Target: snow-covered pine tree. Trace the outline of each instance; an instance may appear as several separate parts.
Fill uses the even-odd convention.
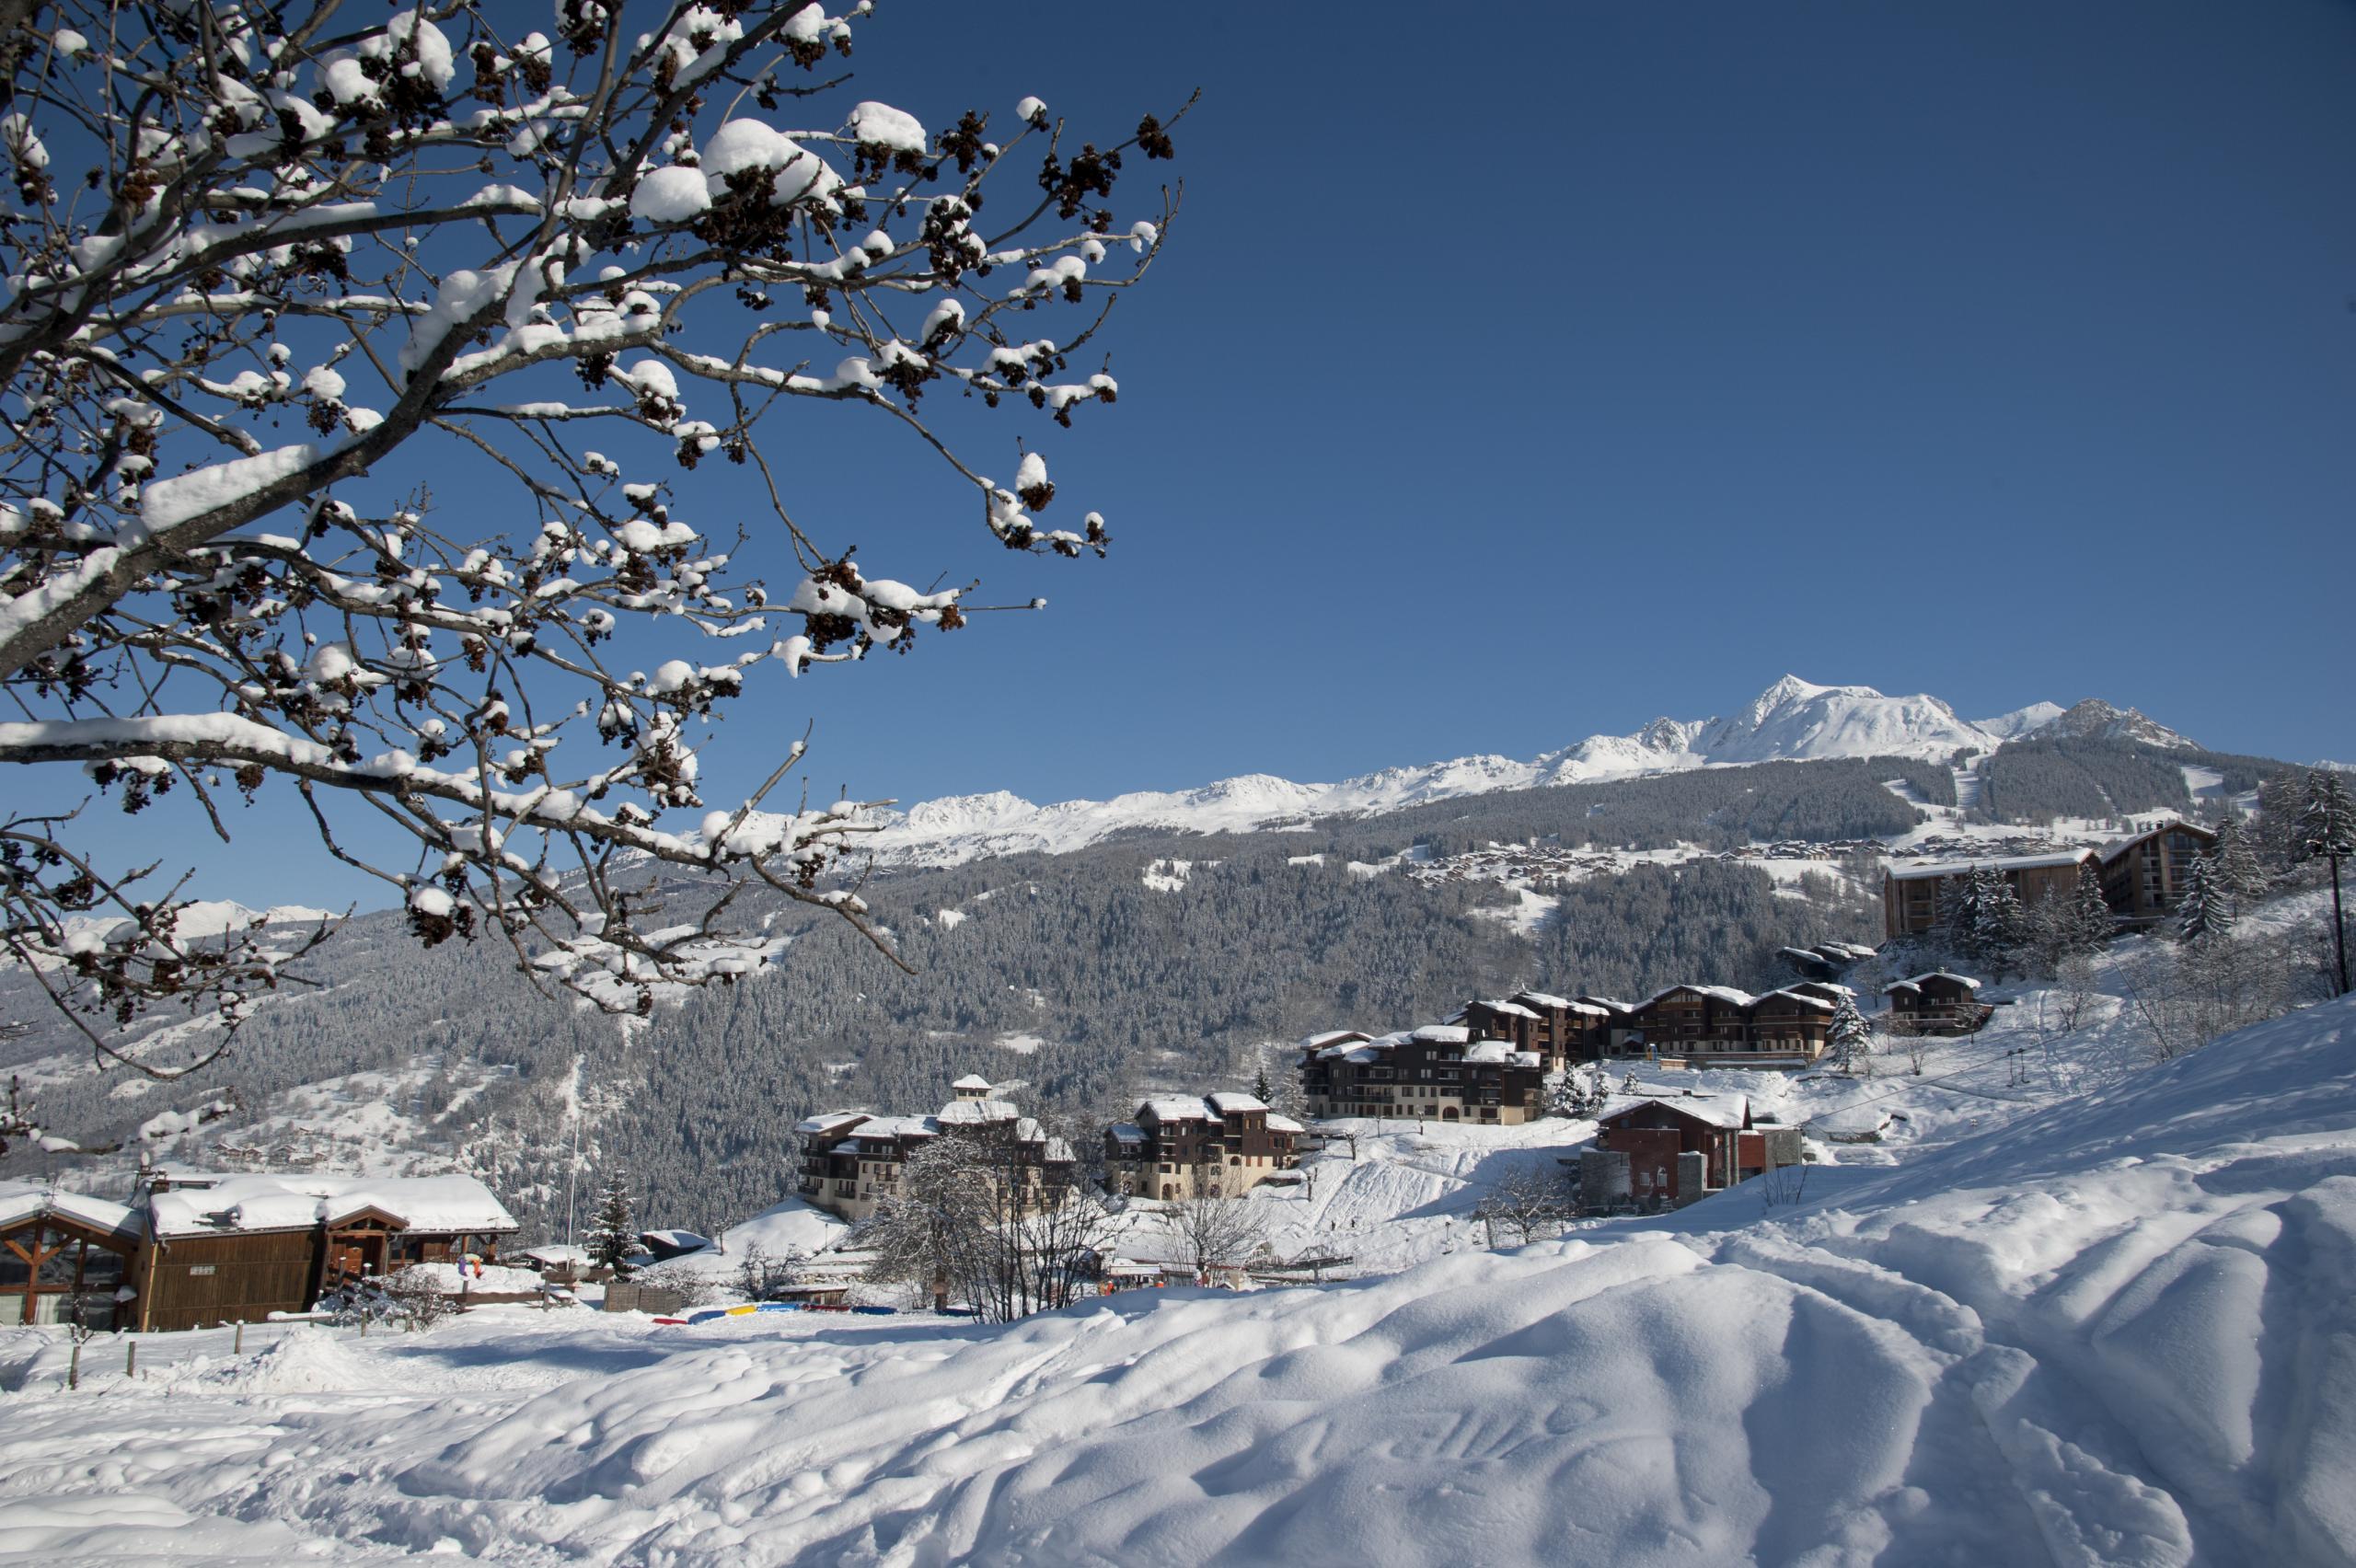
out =
[[[1958,949],[1972,962],[1992,968],[1999,981],[2018,961],[2018,953],[2027,935],[2027,919],[2015,891],[1992,867],[1977,867],[1970,872],[1962,914],[1967,922]]]
[[[2226,898],[2237,917],[2264,891],[2267,880],[2248,832],[2237,813],[2229,808],[2217,824],[2215,841],[2208,852],[2217,890]]]
[[[611,1270],[618,1277],[628,1273],[627,1258],[638,1246],[638,1237],[631,1210],[626,1172],[618,1170],[606,1181],[593,1224],[583,1244],[593,1263]]]
[[[1951,952],[1965,953],[1977,923],[1980,867],[1971,867],[1961,873],[1942,878],[1937,898],[1936,934],[1940,944]]]
[[[1870,1055],[1872,1049],[1872,1028],[1858,1008],[1854,996],[1844,995],[1838,999],[1828,1032],[1827,1055],[1837,1069],[1845,1074],[1854,1071],[1859,1061]]]
[[[1145,171],[1175,153],[1163,118],[1084,143],[1035,99],[937,128],[818,68],[872,22],[867,4],[707,7],[627,0],[556,6],[552,37],[481,6],[181,6],[64,0],[9,9],[1,55],[16,201],[0,235],[0,382],[21,401],[0,447],[0,763],[19,770],[0,816],[13,856],[0,952],[71,985],[64,1001],[95,1050],[159,1077],[196,1064],[117,1054],[105,1024],[166,1001],[233,1023],[308,950],[287,933],[182,934],[179,916],[200,894],[170,866],[124,864],[71,804],[84,771],[128,811],[186,812],[194,831],[232,832],[241,794],[270,825],[315,822],[318,852],[381,882],[424,945],[493,932],[533,983],[624,1014],[652,1008],[653,987],[729,981],[783,951],[738,895],[751,884],[886,937],[823,872],[875,824],[854,805],[777,808],[771,792],[804,768],[799,742],[749,771],[699,756],[713,718],[745,697],[774,706],[789,675],[849,676],[873,647],[904,651],[967,625],[966,590],[891,581],[895,540],[860,515],[820,519],[807,502],[855,452],[793,434],[815,403],[866,409],[941,459],[985,551],[1080,558],[1108,547],[1101,514],[1044,520],[1058,491],[1038,443],[1007,442],[1009,420],[1068,427],[1118,398],[1095,341],[1106,309],[1159,256],[1178,197]],[[976,564],[907,538],[906,578],[972,577]],[[986,228],[977,213],[1001,166],[1019,188]],[[722,774],[756,781],[735,801],[701,793]]]
[[[2177,937],[2190,946],[2229,936],[2234,923],[2233,899],[2223,885],[2212,856],[2205,851],[2194,858],[2187,873],[2186,883],[2177,913]]]
[[[2064,929],[2064,947],[2068,953],[2090,954],[2102,949],[2110,940],[2117,923],[2103,889],[2099,870],[2091,862],[2082,865],[2069,906]]]
[[[2335,770],[2317,768],[2308,772],[2299,823],[2298,851],[2304,859],[2322,859],[2327,862],[2332,894],[2331,928],[2336,997],[2349,994],[2350,987],[2346,945],[2346,929],[2341,901],[2340,861],[2356,853],[2356,801]]]

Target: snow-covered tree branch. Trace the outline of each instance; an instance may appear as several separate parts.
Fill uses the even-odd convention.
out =
[[[992,462],[959,453],[926,407],[946,394],[1060,424],[1119,394],[1105,361],[1082,363],[1114,302],[1156,259],[1178,196],[1156,185],[1138,214],[1112,209],[1122,169],[1172,156],[1167,126],[1149,114],[1116,144],[1078,145],[1036,98],[936,130],[835,77],[869,6],[558,3],[549,35],[512,36],[491,10],[443,2],[364,17],[326,0],[278,8],[63,2],[0,13],[11,97],[0,130],[17,201],[0,218],[1,303],[0,763],[84,770],[124,811],[169,802],[226,838],[231,792],[289,791],[326,852],[386,882],[425,943],[495,931],[537,978],[618,1011],[644,1010],[656,986],[733,979],[775,951],[732,921],[738,893],[753,884],[834,910],[884,944],[829,871],[867,826],[857,803],[775,805],[802,743],[745,798],[715,803],[700,789],[699,727],[754,688],[965,626],[968,588],[918,589],[875,570],[875,541],[793,511],[794,468],[761,445],[792,399],[862,404],[905,430],[999,545],[1034,555],[1103,553],[1103,517],[1050,526],[1057,490],[1036,445]],[[0,938],[109,1052],[108,1030],[167,999],[236,1021],[298,954],[248,933],[196,943],[174,931],[183,887],[167,868],[109,865],[91,805],[0,817]],[[739,467],[769,515],[720,525],[699,502],[713,465]],[[496,476],[454,502],[417,478],[453,469]]]

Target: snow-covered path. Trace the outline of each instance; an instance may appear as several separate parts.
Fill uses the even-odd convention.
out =
[[[1772,1209],[1759,1182],[1666,1219],[1620,1222],[1511,1252],[1460,1251],[1382,1278],[1246,1294],[1140,1292],[999,1328],[922,1319],[747,1319],[694,1329],[493,1309],[420,1336],[293,1335],[266,1353],[59,1389],[62,1344],[33,1330],[1,1336],[0,1551],[67,1561],[370,1559],[428,1551],[523,1563],[2342,1563],[2356,1554],[2356,1002],[2339,1002],[2245,1032],[2189,1057],[1889,1165],[1817,1168],[1799,1201]]]

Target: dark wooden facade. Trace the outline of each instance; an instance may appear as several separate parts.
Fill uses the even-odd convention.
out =
[[[271,1311],[302,1312],[316,1304],[321,1239],[316,1228],[275,1232],[247,1232],[178,1238],[149,1249],[141,1288],[138,1326],[144,1332],[210,1328],[222,1323],[263,1321]]]
[[[2215,833],[2181,821],[2165,824],[2109,846],[2101,852],[2100,871],[2106,901],[2121,920],[2132,925],[2165,918],[2181,905],[2193,859],[2215,845]]]

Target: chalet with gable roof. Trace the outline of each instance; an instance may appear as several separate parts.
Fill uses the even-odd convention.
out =
[[[990,1098],[992,1085],[973,1074],[953,1084],[953,1099],[930,1116],[888,1116],[854,1109],[820,1113],[795,1124],[803,1158],[797,1193],[807,1201],[854,1224],[872,1216],[882,1200],[897,1191],[903,1167],[917,1149],[943,1136],[981,1141],[1004,1157],[1003,1168],[1036,1189],[1070,1180],[1077,1162],[1070,1146],[1011,1102]]]
[[[1446,1022],[1465,1026],[1473,1040],[1507,1040],[1519,1051],[1535,1053],[1543,1058],[1548,1071],[1558,1071],[1573,1062],[1597,1060],[1609,1051],[1610,1011],[1595,1003],[1525,989],[1505,998],[1470,1001]]]
[[[1201,1196],[1239,1196],[1297,1162],[1301,1124],[1271,1110],[1265,1102],[1247,1093],[1218,1092],[1200,1097],[1159,1097],[1141,1101],[1130,1121],[1111,1124],[1104,1132],[1106,1186],[1115,1193],[1167,1200]]]
[[[1646,1095],[1614,1100],[1600,1119],[1595,1142],[1580,1154],[1578,1174],[1582,1204],[1591,1211],[1634,1210],[1646,1212],[1679,1207],[1778,1167],[1798,1163],[1802,1157],[1799,1129],[1754,1121],[1747,1097],[1730,1094],[1703,1094],[1689,1090],[1680,1095]]]
[[[0,1324],[75,1320],[93,1328],[158,1332],[264,1320],[271,1311],[308,1311],[327,1291],[415,1264],[496,1261],[498,1242],[518,1227],[490,1190],[469,1176],[359,1177],[315,1173],[215,1174],[167,1168],[151,1174],[129,1205],[39,1188],[0,1184]]]
[[[1957,1036],[1971,1033],[1980,1028],[1992,1010],[1977,1001],[1980,980],[1941,969],[1912,976],[1883,988],[1888,1004],[1888,1021],[1893,1032],[1900,1033]]]
[[[1303,1042],[1302,1081],[1311,1116],[1415,1117],[1497,1124],[1521,1124],[1543,1114],[1544,1055],[1519,1049],[1511,1040],[1476,1040],[1465,1024],[1438,1024],[1373,1038],[1356,1033],[1316,1036]]]

